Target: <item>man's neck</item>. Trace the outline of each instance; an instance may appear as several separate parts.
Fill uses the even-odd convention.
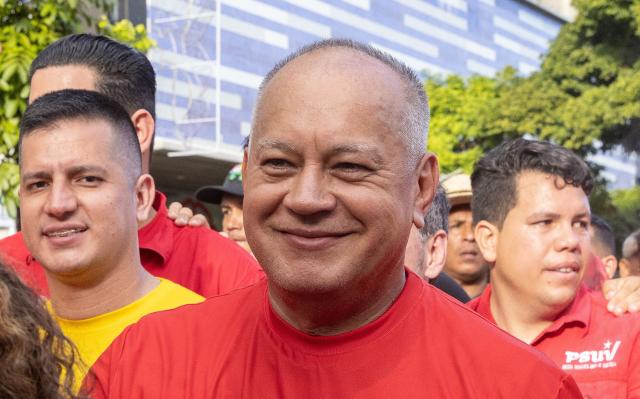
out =
[[[82,320],[111,312],[134,302],[149,293],[159,284],[159,280],[148,273],[140,264],[138,259],[138,264],[134,263],[125,267],[115,268],[98,281],[87,284],[90,280],[79,276],[75,278],[59,278],[47,272],[47,278],[50,290],[52,306],[56,315],[61,318],[71,320]]]
[[[557,309],[550,309],[544,306],[536,306],[535,299],[531,299],[500,285],[492,284],[490,303],[491,314],[498,326],[512,335],[528,344],[532,343],[544,330],[550,326],[562,311]]]
[[[483,279],[469,283],[462,282],[458,282],[460,285],[469,296],[470,298],[474,298],[480,295],[485,288],[487,284],[487,279]]]
[[[351,331],[367,324],[381,316],[392,304],[400,294],[406,282],[404,269],[397,271],[389,281],[382,285],[362,287],[355,287],[337,292],[314,295],[293,294],[280,289],[270,282],[269,287],[269,298],[274,311],[278,314],[288,323],[299,330],[312,335],[335,335]]]

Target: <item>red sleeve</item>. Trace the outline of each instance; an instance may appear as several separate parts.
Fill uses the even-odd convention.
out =
[[[580,391],[574,379],[570,375],[566,375],[562,380],[556,399],[577,399],[584,398]]]
[[[126,328],[112,343],[102,354],[94,364],[85,378],[82,385],[81,393],[93,399],[114,399],[120,397],[116,392],[111,392],[111,387],[117,380],[121,383],[127,379],[118,378],[118,372],[121,366],[122,356],[126,344],[131,335],[135,335],[135,331],[136,325],[134,324]],[[127,387],[119,387],[118,392],[127,391]]]
[[[118,339],[111,344],[93,365],[90,371],[85,378],[82,385],[81,393],[94,399],[105,399],[109,398],[110,369],[114,352],[120,352],[122,348],[121,340]],[[115,360],[114,364],[118,364]]]
[[[221,236],[216,231],[208,231],[206,235],[202,233],[197,247],[201,253],[201,258],[195,261],[203,263],[204,269],[209,275],[203,277],[202,295],[206,297],[225,294],[237,289],[246,287],[259,281],[264,275],[256,260],[248,253],[233,241]]]
[[[21,233],[18,233],[0,240],[0,259],[9,267],[16,272],[23,282],[41,296],[49,297],[49,293],[48,286],[44,270],[40,264],[32,258],[27,248]]]

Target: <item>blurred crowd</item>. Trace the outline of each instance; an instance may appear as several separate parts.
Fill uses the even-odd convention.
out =
[[[230,170],[222,184],[202,187],[194,194],[198,200],[219,206],[222,215],[221,232],[211,229],[208,220],[177,203],[169,204],[149,173],[155,133],[155,73],[147,57],[132,48],[101,35],[79,34],[60,39],[39,53],[31,66],[29,104],[20,123],[20,232],[0,241],[0,398],[390,398],[640,398],[640,229],[618,244],[610,224],[590,211],[589,197],[595,181],[587,164],[570,150],[549,142],[525,139],[505,141],[481,157],[470,176],[461,171],[440,176],[437,155],[425,151],[429,126],[428,97],[418,76],[400,61],[368,45],[349,40],[329,39],[305,46],[273,67],[261,84],[243,162]]]

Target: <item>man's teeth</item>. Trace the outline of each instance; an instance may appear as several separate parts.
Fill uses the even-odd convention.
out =
[[[568,273],[573,272],[573,269],[568,267],[564,267],[566,268],[562,268],[558,269],[558,271],[564,273]]]
[[[64,230],[53,232],[48,233],[47,235],[51,237],[64,237],[83,231],[82,229],[70,229],[68,230]]]

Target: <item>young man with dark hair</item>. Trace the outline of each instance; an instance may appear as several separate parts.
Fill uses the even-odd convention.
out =
[[[367,45],[336,39],[317,43],[294,53],[267,75],[260,89],[249,145],[243,164],[245,229],[250,245],[269,278],[255,285],[193,306],[149,316],[123,333],[93,368],[97,379],[93,398],[167,398],[256,397],[275,398],[495,398],[500,397],[581,398],[574,381],[539,353],[506,334],[404,268],[404,252],[412,223],[420,230],[439,179],[436,156],[424,153],[428,123],[427,100],[422,83],[415,73],[391,57]]]
[[[146,314],[202,301],[202,297],[171,281],[154,277],[141,266],[137,238],[137,222],[146,218],[151,208],[154,183],[150,175],[142,172],[140,147],[128,113],[113,100],[96,92],[80,90],[64,90],[47,94],[34,101],[27,109],[21,121],[19,142],[21,219],[25,243],[32,254],[39,259],[44,269],[51,295],[50,310],[65,334],[76,344],[83,364],[76,365],[78,386],[90,366],[122,330]]]
[[[103,93],[125,107],[134,126],[142,155],[142,172],[149,173],[155,125],[155,73],[149,60],[138,51],[106,37],[88,34],[78,34],[65,37],[49,45],[33,61],[30,74],[31,80],[30,102],[47,93],[67,88],[93,90]],[[143,266],[154,275],[166,278],[205,296],[215,295],[252,284],[262,276],[254,259],[231,242],[214,231],[204,227],[192,228],[180,228],[167,216],[166,197],[153,189],[152,201],[153,205],[147,217],[139,221],[139,234],[140,254]],[[33,288],[46,296],[48,289],[42,268],[25,247],[21,232],[0,241],[0,251],[11,259],[21,277]]]
[[[542,351],[576,379],[583,394],[595,398],[628,398],[640,396],[640,313],[617,317],[609,312],[601,292],[589,292],[581,282],[591,250],[589,229],[590,211],[588,196],[593,186],[593,180],[586,164],[568,149],[547,142],[518,139],[499,145],[477,162],[472,175],[473,199],[472,205],[476,240],[485,258],[491,265],[490,284],[479,297],[470,304],[473,309],[516,337]]]

